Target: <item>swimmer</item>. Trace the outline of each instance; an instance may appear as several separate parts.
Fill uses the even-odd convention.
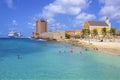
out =
[[[80,51],[81,56],[82,54],[82,52]]]
[[[64,52],[65,53],[66,53],[65,49]]]
[[[19,55],[17,55],[18,60],[19,59],[21,59],[23,58]]]
[[[85,51],[88,51],[88,48],[85,48]]]
[[[73,48],[70,48],[70,53],[73,53]]]
[[[61,53],[61,51],[58,52]]]

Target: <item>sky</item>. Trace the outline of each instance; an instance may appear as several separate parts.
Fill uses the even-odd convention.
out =
[[[43,19],[47,20],[48,22],[49,31],[58,30],[71,30],[82,29],[85,21],[105,21],[106,17],[108,17],[111,23],[112,27],[114,27],[118,29],[116,30],[120,30],[120,0],[80,0],[0,0],[0,37],[7,37],[8,33],[8,32],[13,31],[21,32],[23,36],[27,37],[31,36],[32,32],[35,32],[35,23],[37,20],[42,18]]]

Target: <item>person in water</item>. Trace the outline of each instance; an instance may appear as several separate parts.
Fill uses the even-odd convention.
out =
[[[65,53],[66,53],[65,49],[64,52]]]
[[[73,53],[73,48],[70,48],[70,53]]]
[[[17,55],[18,60],[19,59],[21,59],[23,58],[19,55]]]
[[[61,51],[58,52],[61,53]]]
[[[85,51],[88,51],[88,48],[85,48]]]
[[[81,56],[82,54],[82,52],[80,51]]]

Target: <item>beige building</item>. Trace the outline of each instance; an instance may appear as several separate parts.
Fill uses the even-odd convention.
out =
[[[45,32],[40,34],[39,37],[43,39],[55,40],[60,41],[65,39],[65,31],[54,31],[52,32]]]

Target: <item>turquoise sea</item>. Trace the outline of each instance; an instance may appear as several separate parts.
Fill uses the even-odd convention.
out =
[[[112,55],[104,53],[91,50],[86,51],[84,48],[80,47],[76,47],[66,43],[60,42],[51,42],[35,40],[27,39],[17,39],[1,38],[0,41],[0,80],[120,80],[120,56]],[[73,48],[73,53],[70,53],[70,48]]]

